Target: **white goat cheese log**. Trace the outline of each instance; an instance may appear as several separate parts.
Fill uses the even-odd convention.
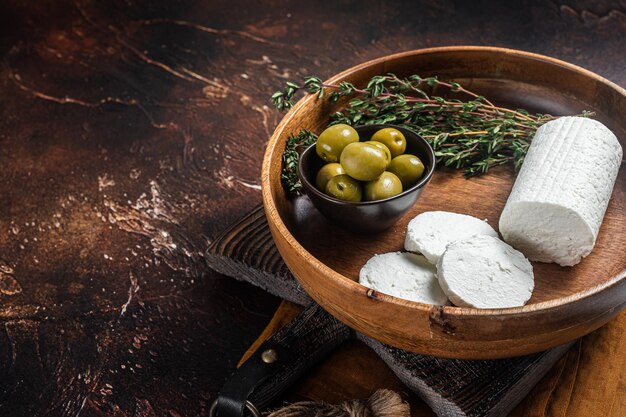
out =
[[[534,261],[555,262],[562,266],[574,266],[592,251],[603,219],[622,160],[622,147],[614,134],[600,122],[588,118],[574,117],[562,117],[541,126],[536,133],[500,218],[499,228],[504,240]]]
[[[442,211],[429,211],[420,214],[411,220],[408,225],[405,241],[405,250],[412,252],[418,252],[424,255],[432,264],[436,264],[449,243],[475,235],[488,235],[496,237],[498,236],[497,232],[485,221],[468,215]]]
[[[502,308],[522,306],[530,299],[534,288],[534,277],[532,265],[523,254],[495,237],[484,235],[478,235],[462,240],[458,240],[449,244],[437,263],[437,275],[440,286],[453,304],[464,307],[487,308]]]
[[[360,272],[359,283],[367,287],[386,294],[413,301],[438,305],[447,304],[447,298],[437,282],[435,267],[422,256],[410,253],[394,252],[391,253],[378,254],[369,259]]]

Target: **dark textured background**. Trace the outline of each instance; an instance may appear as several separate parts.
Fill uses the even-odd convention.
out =
[[[208,405],[240,356],[266,323],[279,301],[257,289],[213,274],[203,262],[203,250],[224,227],[260,201],[258,178],[265,142],[281,116],[268,107],[268,96],[286,80],[312,74],[325,77],[362,61],[395,52],[431,46],[471,44],[511,47],[550,55],[583,66],[626,87],[626,1],[409,1],[405,2],[343,1],[311,2],[189,1],[185,2],[52,0],[29,2],[5,0],[0,5],[0,313],[0,416],[154,415],[185,416],[205,415]]]

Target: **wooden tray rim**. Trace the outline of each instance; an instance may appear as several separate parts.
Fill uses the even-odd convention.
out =
[[[285,128],[290,119],[312,100],[317,100],[315,95],[307,95],[300,100],[285,114],[269,139],[264,156],[261,175],[263,204],[267,216],[271,219],[278,231],[287,241],[291,246],[325,275],[330,276],[348,291],[353,292],[367,292],[368,288],[337,272],[316,258],[304,248],[290,232],[282,220],[272,197],[269,180],[272,154],[278,150],[275,145],[282,137]],[[409,56],[445,52],[485,52],[515,56],[520,58],[538,61],[562,67],[566,69],[594,79],[617,91],[622,96],[626,97],[626,89],[597,74],[578,66],[558,59],[535,53],[506,48],[485,46],[470,46],[450,46],[419,49],[388,55],[358,64],[339,73],[324,82],[330,83],[342,79],[352,73],[374,65]],[[616,286],[626,279],[626,268],[624,270],[602,283],[583,291],[564,297],[523,306],[498,309],[481,309],[464,307],[446,306],[446,313],[462,316],[478,317],[483,316],[515,316],[526,313],[540,312],[544,314],[550,310],[560,308],[568,304],[592,297],[611,287]],[[405,300],[397,297],[377,292],[376,297],[382,301],[402,305],[428,313],[433,306],[428,304]]]

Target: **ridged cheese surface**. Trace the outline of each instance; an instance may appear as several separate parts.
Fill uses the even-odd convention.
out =
[[[601,123],[592,119],[579,117],[561,117],[540,127],[536,133],[500,218],[499,227],[504,240],[523,253],[531,260],[545,262],[554,262],[564,266],[575,265],[593,249],[623,157],[622,147],[614,134]]]

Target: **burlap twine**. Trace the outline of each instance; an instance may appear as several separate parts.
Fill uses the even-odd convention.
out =
[[[313,401],[301,402],[292,404],[266,414],[267,417],[410,417],[410,405],[402,399],[400,395],[390,390],[382,389],[377,391],[368,400],[353,400],[334,405],[321,402],[311,402]]]

